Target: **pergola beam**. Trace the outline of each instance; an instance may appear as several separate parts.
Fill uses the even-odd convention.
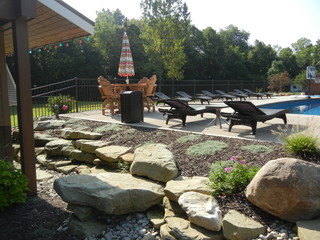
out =
[[[12,20],[13,26],[13,36],[15,63],[17,75],[16,80],[17,91],[18,113],[19,136],[21,159],[21,164],[22,170],[29,180],[29,184],[28,186],[31,191],[31,194],[36,194],[37,192],[36,176],[35,155],[34,149],[35,149],[33,124],[32,105],[30,61],[28,39],[28,24],[27,19],[32,16],[33,10],[36,10],[35,0],[20,0],[21,5],[17,4],[16,7],[16,12],[25,14]],[[29,8],[33,5],[33,9]]]
[[[4,35],[2,31],[0,31],[0,110],[1,114],[0,119],[0,160],[5,160],[12,161],[12,150],[11,146],[12,142],[11,135],[10,112],[9,109],[8,88],[7,79],[7,72],[5,58],[5,52]]]

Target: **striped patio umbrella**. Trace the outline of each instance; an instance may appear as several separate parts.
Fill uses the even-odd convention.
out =
[[[122,77],[127,77],[126,81],[128,85],[129,83],[129,77],[133,76],[135,75],[134,68],[133,60],[131,51],[130,46],[129,40],[126,32],[124,32],[121,51],[119,67],[118,71],[118,75]]]

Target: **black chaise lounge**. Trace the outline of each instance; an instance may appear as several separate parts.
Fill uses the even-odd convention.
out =
[[[163,100],[164,103],[171,107],[170,109],[159,108],[159,111],[164,114],[162,115],[167,115],[166,125],[169,121],[171,119],[178,119],[182,120],[183,127],[186,123],[186,117],[189,116],[195,116],[201,113],[201,117],[203,117],[203,113],[216,113],[216,110],[207,108],[203,106],[193,107],[192,107],[188,105],[184,102],[180,100],[170,99],[172,100]]]
[[[210,101],[211,99],[212,101],[212,98],[207,96],[196,96],[192,97],[192,96],[183,91],[179,91],[175,92],[181,97],[186,98],[191,98],[193,100],[200,100],[201,104],[203,104],[203,102],[208,102],[209,105]]]
[[[260,93],[254,92],[248,89],[244,89],[245,92],[246,90],[247,94],[250,94],[254,96],[261,97],[262,100],[262,96],[266,96],[267,98],[271,98],[272,95],[273,97],[273,93],[271,92],[262,92]]]
[[[157,101],[157,105],[159,103],[163,103],[164,100],[169,100],[173,99],[171,98],[165,94],[161,92],[155,92],[154,94],[156,98],[155,100]],[[179,100],[180,100],[186,103],[190,102],[191,101],[193,100],[190,98],[179,97],[177,98],[173,98]]]
[[[213,94],[212,92],[205,90],[200,91],[207,96],[210,97],[211,97],[212,101],[214,99],[220,99],[221,98],[220,94]]]
[[[232,100],[236,98],[236,96],[228,94],[221,90],[215,90],[219,95],[220,93],[221,98],[225,98],[227,100]]]
[[[242,125],[251,126],[253,135],[257,134],[256,133],[257,122],[264,122],[270,120],[274,118],[278,118],[283,119],[285,125],[287,122],[286,114],[290,111],[287,109],[261,109],[255,106],[252,102],[246,101],[225,101],[225,103],[235,111],[233,114],[227,114],[225,113],[221,115],[230,119],[229,129],[229,133],[234,125]]]
[[[253,96],[257,97],[257,99],[261,98],[261,100],[264,95],[265,97],[265,94],[256,92],[252,92],[254,91],[248,89],[244,89],[245,93],[249,95],[249,96]]]

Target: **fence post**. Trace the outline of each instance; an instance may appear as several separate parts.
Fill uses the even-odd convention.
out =
[[[78,78],[76,77],[74,78],[75,82],[75,91],[76,105],[76,112],[79,112],[78,105]]]
[[[175,85],[175,81],[176,80],[172,79],[172,85],[171,83],[172,87],[171,91],[172,93],[171,94],[173,95],[171,95],[174,99],[175,97],[175,91],[174,93]]]

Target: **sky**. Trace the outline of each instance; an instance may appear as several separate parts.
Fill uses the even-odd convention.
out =
[[[304,37],[310,40],[314,45],[320,38],[320,0],[182,0],[187,3],[191,18],[192,24],[196,26],[200,31],[207,27],[211,27],[215,30],[225,29],[228,25],[232,24],[240,29],[250,33],[249,43],[253,44],[256,39],[272,46],[277,45],[284,48],[289,47],[300,38]],[[140,4],[141,0],[63,0],[68,4],[89,18],[94,21],[96,17],[96,13],[103,9],[115,10],[119,8],[123,15],[130,19],[135,18],[141,18]]]

